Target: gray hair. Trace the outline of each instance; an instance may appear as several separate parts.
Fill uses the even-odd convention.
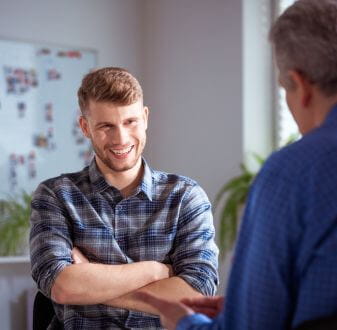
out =
[[[275,57],[280,73],[280,78],[290,89],[293,83],[287,75],[288,70],[295,70],[301,73],[311,82],[317,85],[325,95],[330,96],[337,92],[337,0],[298,0],[291,6],[277,19],[270,32],[270,40],[273,46]]]

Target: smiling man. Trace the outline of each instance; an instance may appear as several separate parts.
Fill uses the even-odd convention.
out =
[[[184,296],[195,297],[215,294],[217,282],[217,264],[218,250],[214,242],[214,230],[210,204],[206,195],[196,182],[188,178],[151,169],[142,156],[145,145],[149,109],[143,105],[143,93],[138,81],[126,70],[119,68],[103,68],[84,76],[78,95],[82,115],[79,122],[85,136],[91,140],[95,155],[90,165],[79,172],[62,175],[41,183],[35,192],[32,205],[30,245],[32,273],[40,291],[53,300],[56,316],[49,328],[55,328],[58,322],[66,329],[160,329],[157,309],[143,303],[137,296],[138,292],[152,293],[177,302]]]

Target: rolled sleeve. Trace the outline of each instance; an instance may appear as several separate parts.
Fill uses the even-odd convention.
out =
[[[40,184],[34,194],[31,206],[31,216],[30,220],[31,224],[30,239],[30,252],[32,276],[38,287],[46,296],[50,297],[52,286],[58,274],[67,266],[72,263],[71,255],[72,245],[69,227],[64,209],[61,208],[53,191],[44,184]]]
[[[174,244],[174,251],[171,256],[174,270],[176,275],[182,278],[194,288],[198,291],[205,295],[215,295],[218,282],[218,275],[217,271],[218,263],[218,249],[214,241],[215,235],[211,206],[206,194],[199,185],[195,185],[188,190],[183,200],[179,221],[177,233]]]

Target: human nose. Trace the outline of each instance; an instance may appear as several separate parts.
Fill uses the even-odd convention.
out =
[[[116,127],[113,132],[112,135],[112,142],[115,144],[123,145],[127,143],[128,137],[127,130],[123,127]]]

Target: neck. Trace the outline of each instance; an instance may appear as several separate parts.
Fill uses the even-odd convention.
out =
[[[142,164],[142,160],[140,157],[135,166],[128,170],[122,171],[116,171],[112,170],[108,167],[96,156],[96,163],[102,174],[109,184],[118,189],[121,193],[123,197],[127,197],[132,194],[134,190],[139,184],[142,179],[144,170]]]
[[[321,97],[321,99],[317,100],[317,101],[314,113],[315,122],[315,126],[317,127],[321,125],[325,120],[327,116],[331,110],[333,106],[337,104],[337,96],[334,96],[330,97]]]
[[[333,106],[337,104],[337,94],[330,97],[325,96],[322,92],[316,91],[313,96],[312,101],[308,110],[312,115],[307,116],[307,120],[311,122],[306,122],[306,128],[300,133],[305,134],[309,132],[313,129],[322,125]]]

